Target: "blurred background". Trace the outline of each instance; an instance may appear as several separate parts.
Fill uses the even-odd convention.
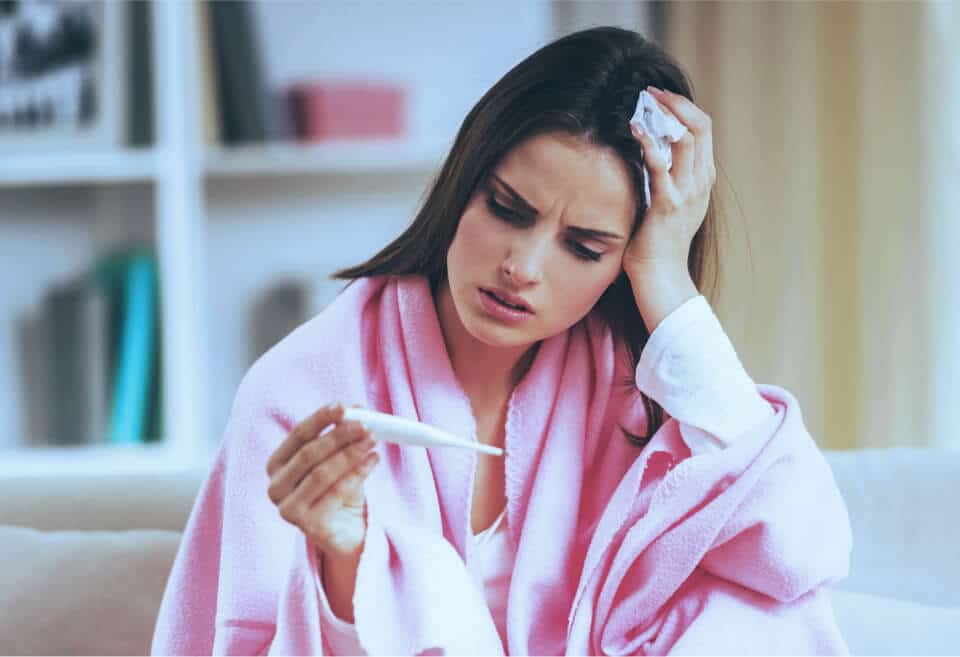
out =
[[[342,286],[326,276],[374,254],[408,225],[468,110],[508,69],[540,46],[571,31],[604,24],[634,28],[665,46],[689,72],[698,104],[712,116],[720,177],[715,191],[722,226],[720,284],[712,303],[753,379],[786,387],[798,398],[809,430],[822,448],[960,446],[955,380],[960,378],[960,190],[960,7],[948,2],[829,3],[574,1],[190,1],[7,0],[0,2],[0,418],[0,472],[149,472],[206,466],[222,434],[237,386],[248,367],[270,346],[324,307]]]

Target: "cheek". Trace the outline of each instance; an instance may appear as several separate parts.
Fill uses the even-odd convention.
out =
[[[616,258],[616,263],[589,264],[578,268],[574,278],[577,283],[571,283],[571,270],[568,266],[565,272],[555,277],[558,282],[554,287],[554,307],[557,311],[556,320],[561,323],[571,325],[589,313],[605,291],[615,280],[620,271],[620,259]]]
[[[469,270],[474,265],[482,267],[487,265],[487,259],[501,256],[503,238],[501,233],[483,213],[482,211],[472,206],[467,209],[462,216],[450,250],[451,267]]]

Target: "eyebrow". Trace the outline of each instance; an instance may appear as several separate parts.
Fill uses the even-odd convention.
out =
[[[491,173],[491,178],[497,181],[507,192],[513,199],[521,205],[526,213],[538,216],[540,212],[524,198],[513,188],[495,173]],[[624,237],[618,234],[584,227],[572,226],[568,226],[568,230],[578,235],[586,238],[624,240]]]

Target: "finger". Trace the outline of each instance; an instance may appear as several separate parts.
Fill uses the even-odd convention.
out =
[[[312,487],[320,486],[322,491],[353,465],[354,455],[364,455],[375,443],[370,437],[370,432],[360,422],[345,422],[337,425],[336,429],[324,435],[323,439],[313,441],[305,445],[273,476],[267,494],[275,504],[280,504],[301,485],[304,480],[310,479]]]
[[[282,516],[294,514],[312,506],[319,498],[330,494],[331,490],[341,478],[348,474],[369,456],[374,441],[361,440],[339,451],[324,463],[318,464],[306,474],[292,491],[278,505]]]
[[[698,142],[697,156],[694,165],[695,176],[706,181],[712,185],[716,180],[716,167],[714,159],[713,138],[712,130],[701,138]]]
[[[685,96],[669,91],[650,88],[650,92],[662,106],[666,106],[675,117],[693,133],[695,140],[706,134],[711,128],[712,121],[708,115]]]
[[[682,138],[673,144],[672,149],[672,161],[671,174],[675,184],[679,189],[688,190],[693,181],[695,156],[697,146],[693,136],[688,130]]]
[[[681,139],[672,144],[672,162],[670,173],[675,185],[679,189],[688,190],[693,180],[697,146],[696,139],[688,127]],[[660,100],[656,92],[651,94],[663,113],[684,124],[683,119],[675,114],[670,106]],[[657,90],[650,88],[653,92]]]
[[[652,140],[642,129],[632,124],[633,133],[643,145],[643,161],[648,171],[651,197],[651,205],[656,196],[666,193],[669,180],[669,174],[664,156],[659,153]]]
[[[267,474],[272,477],[274,473],[286,464],[300,448],[304,444],[317,437],[321,431],[329,425],[337,423],[342,419],[343,409],[342,404],[335,403],[322,408],[294,427],[284,441],[271,456],[267,464]]]
[[[338,480],[324,493],[314,498],[309,508],[310,512],[322,513],[333,510],[342,500],[361,499],[363,492],[363,485],[369,475],[380,461],[380,455],[376,452],[372,452],[367,455],[348,472]]]
[[[702,179],[715,180],[716,174],[714,159],[712,120],[710,116],[689,99],[682,95],[666,90],[661,91],[650,89],[651,93],[659,103],[669,108],[676,118],[688,128],[693,135],[696,146],[692,170],[695,176]]]

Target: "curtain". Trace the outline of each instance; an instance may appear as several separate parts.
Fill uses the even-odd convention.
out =
[[[715,193],[722,228],[719,294],[711,301],[754,380],[782,385],[798,396],[806,424],[823,449],[896,446],[960,446],[959,398],[953,389],[960,378],[960,299],[960,219],[957,215],[960,91],[957,78],[958,9],[949,3],[819,3],[677,2],[657,6],[664,14],[663,31],[656,36],[690,74],[697,102],[712,117],[719,178]]]

